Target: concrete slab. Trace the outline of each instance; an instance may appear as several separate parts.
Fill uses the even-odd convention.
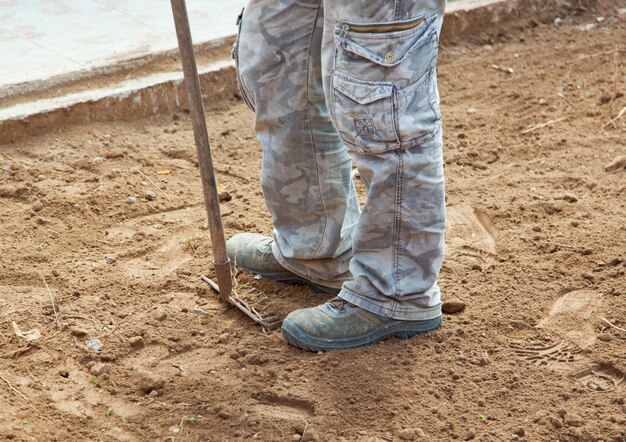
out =
[[[67,0],[0,0],[0,7],[0,62],[0,96],[6,96],[9,89],[21,90],[16,85],[31,82],[49,80],[61,75],[67,76],[74,72],[83,72],[105,67],[127,60],[176,49],[177,43],[169,1],[139,0],[83,0],[79,2]],[[188,0],[187,4],[194,41],[197,44],[230,36],[236,32],[235,20],[245,0]]]

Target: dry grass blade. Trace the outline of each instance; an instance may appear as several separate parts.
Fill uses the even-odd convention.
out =
[[[603,317],[600,317],[600,319],[606,323],[613,328],[614,328],[620,331],[625,332],[626,332],[626,329],[619,327],[612,323],[607,319]]]
[[[173,202],[172,201],[168,194],[163,190],[146,175],[140,170],[137,170],[138,173],[143,177],[153,186],[161,193],[166,197],[169,202]]]
[[[567,117],[563,117],[558,119],[548,121],[528,128],[522,131],[521,133],[524,134],[530,133],[539,129],[544,128],[557,123],[563,121],[567,119]]]
[[[31,407],[33,406],[31,402],[27,397],[14,387],[11,383],[6,377],[1,374],[0,375],[0,379],[1,379],[8,385],[11,390],[17,394],[27,402]]]
[[[617,116],[610,120],[602,126],[602,129],[614,123],[626,114],[626,106],[621,109]]]
[[[51,301],[56,324],[58,329],[62,328],[61,327],[54,297],[44,277],[41,273],[40,276],[46,288],[49,295]]]

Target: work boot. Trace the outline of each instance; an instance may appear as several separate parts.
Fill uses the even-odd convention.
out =
[[[275,239],[258,234],[252,233],[242,233],[234,236],[226,242],[227,253],[232,265],[245,270],[254,274],[284,283],[303,284],[318,292],[336,295],[339,291],[339,289],[324,286],[311,282],[300,276],[287,270],[277,261],[272,252],[271,246]]]
[[[409,321],[405,320],[397,320],[374,314],[337,297],[320,306],[296,310],[289,314],[283,322],[282,327],[282,335],[290,344],[307,350],[316,351],[345,350],[372,345],[392,336],[402,339],[408,339],[416,335],[430,332],[439,329],[442,323],[441,315],[433,319]]]

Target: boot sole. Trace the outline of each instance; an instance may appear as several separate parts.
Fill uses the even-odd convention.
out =
[[[382,327],[366,334],[352,338],[336,339],[322,339],[309,335],[303,331],[294,323],[287,319],[283,321],[282,332],[284,339],[291,345],[310,351],[319,351],[346,350],[364,347],[376,344],[384,340],[392,337],[396,337],[403,340],[412,338],[417,335],[424,334],[434,331],[440,328],[442,324],[442,317],[440,316],[431,320],[417,321],[399,321],[386,324]]]
[[[304,285],[316,292],[333,295],[337,295],[340,291],[340,289],[322,286],[314,283],[296,275],[290,272],[260,272],[243,267],[238,267],[259,276],[277,281],[282,283],[300,285]]]

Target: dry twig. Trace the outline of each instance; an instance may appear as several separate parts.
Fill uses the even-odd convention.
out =
[[[612,326],[611,327],[623,332],[626,332],[626,329],[620,327],[615,325],[612,323],[607,319],[603,317],[600,317],[601,321],[602,320],[610,326]]]
[[[56,324],[58,329],[62,328],[61,327],[59,320],[58,313],[54,297],[46,281],[44,275],[40,274],[42,280],[48,292],[51,301]]]
[[[615,117],[602,126],[602,130],[603,129],[607,126],[612,124],[626,114],[626,106],[624,107],[623,107],[616,117]]]
[[[27,402],[31,407],[33,406],[29,399],[12,385],[10,381],[5,377],[1,374],[0,375],[0,379],[1,379],[8,385],[11,390],[17,394]]]
[[[526,129],[521,132],[522,134],[526,134],[537,130],[557,123],[563,121],[567,119],[567,117],[563,117],[555,120],[550,120],[546,122],[536,125]]]
[[[168,194],[163,190],[146,175],[140,170],[137,170],[138,173],[143,177],[151,184],[168,199],[169,202],[173,202],[172,201]]]

